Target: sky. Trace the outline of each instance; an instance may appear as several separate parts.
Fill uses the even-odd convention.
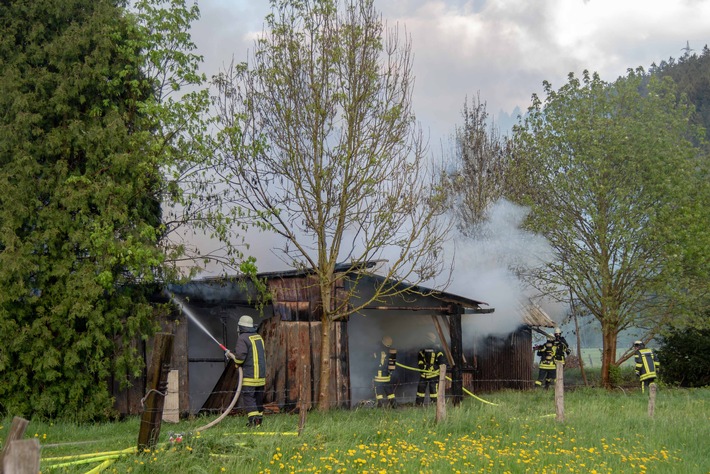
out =
[[[548,80],[556,90],[565,83],[570,71],[579,76],[584,69],[598,72],[604,80],[610,81],[626,73],[627,68],[648,67],[653,63],[682,56],[687,43],[698,54],[710,40],[710,0],[375,0],[375,5],[390,28],[396,27],[409,35],[414,53],[414,109],[433,150],[441,149],[460,122],[464,100],[479,96],[496,122],[505,130],[511,126],[519,111],[526,111],[533,93],[542,94],[542,80]],[[261,33],[265,17],[270,11],[269,0],[200,0],[201,19],[193,25],[192,36],[205,60],[204,71],[210,76],[227,66],[232,59],[242,62],[253,47],[254,38]]]
[[[585,70],[599,73],[603,80],[612,81],[630,69],[683,56],[686,45],[699,54],[710,41],[710,0],[375,0],[375,5],[388,25],[408,34],[412,44],[414,81],[413,108],[425,134],[429,136],[431,153],[444,155],[451,146],[450,137],[462,121],[461,114],[465,100],[477,97],[487,104],[487,111],[504,132],[513,124],[517,115],[528,108],[533,93],[542,94],[542,84],[546,79],[555,90],[564,85],[570,72],[578,76]],[[456,241],[455,253],[458,264],[449,292],[488,302],[499,313],[514,312],[522,289],[506,269],[513,260],[543,258],[548,250],[543,240],[518,230],[527,210],[500,202],[493,210],[490,238],[479,241]],[[246,60],[270,10],[269,0],[201,0],[201,19],[193,25],[192,37],[204,59],[204,72],[210,76],[224,69],[233,59],[238,62]],[[269,235],[260,235],[250,250],[257,253],[260,271],[275,271],[289,269],[269,251],[276,244]],[[548,307],[555,319],[559,319],[554,308]]]

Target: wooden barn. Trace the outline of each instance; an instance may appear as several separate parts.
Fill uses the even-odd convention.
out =
[[[532,349],[532,332],[554,327],[554,323],[546,313],[538,306],[530,304],[519,309],[520,323],[514,331],[504,335],[486,335],[480,336],[475,334],[468,338],[470,343],[469,350],[464,352],[465,362],[463,379],[465,387],[474,392],[490,392],[505,389],[530,389],[534,387],[534,382],[532,370],[536,357],[535,353]]]
[[[236,343],[238,318],[243,314],[252,315],[265,341],[268,361],[266,402],[282,410],[292,410],[302,399],[310,406],[316,405],[320,373],[320,304],[314,276],[307,271],[261,273],[258,277],[266,285],[272,299],[261,306],[253,281],[237,278],[206,278],[168,287],[166,292],[179,308],[163,321],[163,330],[175,334],[171,366],[174,376],[171,390],[177,391],[180,415],[224,410],[233,396],[237,375],[232,364],[227,363],[220,344],[232,349]],[[331,399],[336,407],[348,408],[371,402],[373,398],[374,355],[384,334],[391,336],[398,351],[398,361],[405,367],[416,367],[418,350],[426,346],[429,332],[438,335],[445,353],[452,381],[447,394],[457,403],[464,395],[463,387],[473,391],[508,387],[510,379],[516,379],[515,388],[531,387],[532,359],[530,332],[526,323],[508,338],[515,349],[496,353],[495,344],[482,344],[462,334],[462,324],[471,318],[492,318],[494,310],[481,301],[419,287],[411,287],[409,295],[380,302],[333,324],[331,336],[333,360],[330,379]],[[138,413],[145,386],[139,378],[132,389],[120,391],[116,386],[116,406],[120,413]],[[398,400],[405,403],[414,401],[418,373],[399,366],[395,374]],[[358,283],[357,298],[367,298],[369,292],[383,277],[368,272]],[[343,265],[334,292],[336,298],[344,296],[354,280]],[[514,360],[515,374],[499,369]],[[497,357],[506,360],[505,364],[487,363]],[[495,376],[507,382],[496,385]]]

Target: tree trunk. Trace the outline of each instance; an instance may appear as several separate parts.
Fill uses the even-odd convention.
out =
[[[575,310],[573,310],[574,319],[576,336],[577,348],[577,354],[580,366],[580,370],[583,381],[585,386],[589,385],[587,380],[584,362],[581,350],[581,338],[579,330],[577,315]]]
[[[326,313],[324,313],[322,318],[321,331],[321,362],[319,388],[318,409],[322,411],[326,411],[330,408],[329,389],[330,367],[330,322]]]
[[[330,319],[331,303],[331,285],[327,284],[321,278],[320,285],[320,291],[322,307],[321,328],[321,361],[318,402],[318,408],[321,412],[329,410],[331,403],[329,390],[331,369],[330,336],[331,332],[330,329],[331,323]]]
[[[607,388],[611,388],[610,369],[615,362],[616,358],[616,349],[617,335],[615,331],[608,327],[602,327],[603,337],[602,359],[601,376],[601,382],[603,387]]]

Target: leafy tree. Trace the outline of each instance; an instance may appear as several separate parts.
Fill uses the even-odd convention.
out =
[[[512,146],[508,138],[501,136],[494,122],[488,123],[489,115],[484,101],[483,103],[478,95],[471,104],[466,100],[462,113],[464,124],[456,129],[454,137],[454,159],[446,171],[449,191],[450,206],[456,218],[457,225],[465,236],[479,228],[479,224],[486,218],[490,205],[505,196],[511,151]]]
[[[694,221],[698,207],[690,198],[696,179],[698,152],[691,144],[700,132],[689,124],[693,108],[677,98],[673,82],[650,77],[646,94],[642,86],[648,77],[640,68],[612,83],[607,83],[585,71],[581,82],[571,74],[566,85],[556,91],[545,81],[545,103],[535,96],[527,118],[514,130],[516,143],[516,170],[527,191],[517,198],[531,206],[530,227],[546,236],[553,249],[554,260],[535,269],[528,269],[527,277],[543,292],[574,300],[579,311],[586,312],[600,322],[603,337],[602,382],[606,387],[610,384],[609,369],[617,363],[616,344],[619,332],[631,326],[645,328],[649,337],[683,309],[676,298],[684,289],[677,285],[686,248],[682,245],[692,240],[698,227],[686,225]]]
[[[690,103],[695,106],[695,112],[693,116],[693,123],[703,126],[706,131],[705,139],[706,145],[710,142],[710,50],[707,45],[703,49],[701,54],[686,54],[677,60],[671,58],[667,61],[663,61],[658,65],[652,65],[650,69],[651,74],[661,77],[671,77],[677,85],[679,92],[686,94]]]
[[[710,220],[710,142],[710,72],[710,50],[706,45],[700,54],[686,54],[677,61],[671,58],[657,66],[652,66],[652,74],[661,78],[670,77],[676,82],[678,94],[684,94],[695,109],[691,122],[705,128],[705,140],[696,144],[705,150],[705,155],[695,163],[696,172],[692,177],[694,182],[689,191],[689,199],[694,205],[681,228],[686,237],[682,245],[682,271],[678,276],[677,288],[681,290],[675,295],[690,309],[684,312],[683,318],[673,318],[672,325],[677,328],[710,328],[710,319],[708,309],[710,301],[710,235],[707,231],[707,224]]]
[[[131,341],[150,335],[155,327],[154,312],[145,295],[151,283],[175,277],[177,260],[187,252],[183,246],[171,244],[167,238],[176,225],[164,221],[160,205],[174,201],[191,204],[178,180],[199,164],[205,146],[199,140],[199,111],[209,103],[206,92],[196,92],[172,99],[182,86],[199,84],[202,79],[194,72],[199,57],[190,53],[191,43],[183,29],[198,13],[180,1],[149,0],[138,2],[135,10],[128,11],[125,2],[113,0],[19,0],[0,4],[0,83],[2,87],[0,129],[0,279],[3,289],[0,295],[0,411],[26,416],[67,417],[83,420],[109,415],[112,403],[106,380],[112,376],[121,379],[142,369],[142,360]]]
[[[152,98],[141,104],[142,110],[154,123],[144,139],[153,143],[149,153],[155,157],[165,179],[159,192],[164,211],[160,243],[166,258],[166,269],[172,270],[163,278],[169,280],[177,274],[194,275],[206,263],[216,263],[228,268],[246,270],[253,265],[242,266],[245,257],[241,250],[239,232],[246,229],[223,212],[221,191],[215,176],[208,172],[212,167],[214,144],[208,132],[213,122],[209,117],[211,102],[205,76],[199,70],[203,57],[195,53],[197,47],[191,40],[189,30],[192,23],[200,17],[196,2],[188,6],[188,0],[138,0],[131,11],[142,34],[141,41],[135,45],[143,60],[142,72],[152,87]],[[206,250],[208,245],[218,247],[213,250]]]
[[[333,299],[336,263],[350,260],[353,270],[394,250],[385,277],[415,283],[431,279],[442,270],[440,247],[448,229],[437,220],[444,210],[442,190],[426,180],[425,149],[411,109],[412,75],[411,45],[401,42],[396,30],[386,31],[371,0],[335,1],[331,0],[273,1],[271,14],[266,19],[268,32],[256,42],[252,65],[240,65],[215,78],[220,93],[217,101],[223,128],[223,172],[239,212],[286,241],[281,251],[285,261],[294,267],[313,269],[318,284],[322,306],[322,345],[319,408],[330,409],[330,325],[376,300],[404,292],[406,288],[385,283],[374,288],[374,296],[358,303]],[[350,291],[358,289],[356,280]]]

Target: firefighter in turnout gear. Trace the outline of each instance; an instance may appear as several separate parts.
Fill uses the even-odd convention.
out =
[[[377,371],[374,380],[374,385],[377,407],[388,407],[396,408],[397,404],[394,391],[394,385],[391,379],[392,372],[395,370],[397,349],[392,348],[393,339],[389,336],[384,336],[381,341],[381,348],[374,355],[377,365]]]
[[[653,350],[649,348],[645,348],[645,345],[642,341],[638,340],[634,342],[633,348],[636,352],[635,357],[635,374],[638,376],[641,383],[642,393],[644,393],[646,387],[655,382],[657,375],[657,371],[660,365]]]
[[[254,327],[252,317],[244,315],[240,317],[238,324],[239,333],[234,354],[234,360],[237,365],[242,367],[243,372],[242,393],[243,407],[247,412],[248,420],[247,427],[261,426],[263,419],[263,405],[265,382],[266,364],[264,342]]]
[[[439,377],[440,373],[439,366],[444,364],[444,355],[439,349],[436,343],[436,336],[431,332],[427,336],[431,345],[427,348],[420,350],[418,354],[418,367],[420,371],[420,376],[417,388],[415,405],[419,406],[423,405],[426,396],[427,388],[429,392],[429,397],[432,403],[437,402],[438,394]]]
[[[558,326],[554,331],[554,338],[553,343],[556,347],[555,352],[555,360],[561,360],[564,365],[566,357],[570,355],[571,351],[567,342],[564,336],[562,336],[561,330]]]
[[[539,374],[538,378],[535,382],[535,387],[540,387],[549,388],[550,384],[554,383],[556,379],[556,367],[555,360],[557,348],[558,346],[554,344],[554,336],[548,336],[545,344],[536,346],[537,354],[540,358],[539,367]]]

